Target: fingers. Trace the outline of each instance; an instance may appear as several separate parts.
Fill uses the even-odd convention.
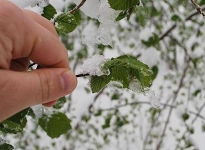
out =
[[[58,37],[58,35],[56,31],[54,26],[50,21],[36,13],[28,10],[21,10],[33,20],[37,23],[42,26],[46,29],[50,31],[52,33],[57,37]]]
[[[0,70],[0,74],[1,78],[0,83],[1,90],[0,95],[1,99],[0,100],[0,122],[6,118],[7,118],[19,111],[30,106],[38,104],[47,103],[45,105],[49,106],[53,104],[55,100],[68,94],[72,92],[76,86],[77,82],[75,75],[67,69],[58,69],[54,68],[52,69],[42,69],[30,72],[16,72],[12,71]]]
[[[0,53],[2,54],[0,57],[0,68],[9,69],[11,59],[18,59],[23,57],[27,57],[36,63],[40,65],[45,67],[49,67],[68,68],[68,56],[67,51],[63,44],[61,43],[56,35],[55,29],[51,23],[39,15],[27,11],[23,11],[19,8],[13,4],[8,1],[0,1],[0,7],[1,5],[0,14],[0,25],[1,23],[0,32]]]
[[[68,60],[67,51],[63,44],[59,41],[57,33],[52,23],[46,19],[35,13],[30,11],[24,10],[24,13],[29,16],[32,20],[34,20],[36,24],[33,25],[38,26],[38,27],[33,28],[37,34],[33,36],[34,38],[35,36],[36,40],[35,44],[33,48],[34,48],[30,56],[31,60],[32,60],[42,66],[51,67],[69,67],[68,64]],[[45,57],[46,55],[46,62],[41,60],[44,60],[42,57]],[[40,53],[41,51],[42,53],[42,54]],[[47,32],[48,30],[48,34]],[[43,51],[42,49],[43,47]]]
[[[20,59],[15,59],[11,61],[10,66],[10,70],[17,71],[27,71],[28,69],[29,59],[27,58],[18,58]]]
[[[32,51],[29,56],[30,59],[40,65],[46,67],[63,67],[68,68],[68,56],[67,51],[63,44],[59,41],[57,34],[53,25],[47,20],[38,15],[31,12],[27,12],[32,19],[34,19],[35,23],[32,25],[34,26],[31,30],[33,34],[31,36],[32,39],[35,39]],[[29,25],[28,28],[30,27]]]

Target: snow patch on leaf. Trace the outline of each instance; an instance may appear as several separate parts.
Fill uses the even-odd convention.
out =
[[[135,92],[141,92],[141,90],[142,88],[140,83],[138,79],[134,79],[130,81],[129,85],[129,89]]]
[[[81,10],[88,16],[92,18],[97,18],[100,23],[99,27],[98,28],[93,30],[93,29],[90,23],[90,30],[88,25],[83,31],[83,37],[82,42],[87,45],[99,44],[108,45],[112,45],[111,31],[115,26],[115,21],[117,17],[119,14],[119,12],[114,10],[115,9],[110,8],[110,5],[109,5],[107,0],[104,0],[96,2],[96,0],[95,1],[94,5],[96,5],[96,8],[91,2],[92,1],[87,1],[85,4],[85,6],[82,6]],[[90,5],[88,4],[91,3],[92,7],[90,7],[87,9],[86,5]],[[96,14],[96,16],[92,16],[89,14]],[[91,30],[93,31],[91,32],[87,32]],[[90,9],[93,8],[94,8],[95,7],[95,9]],[[75,3],[77,3],[76,1]],[[97,7],[97,11],[96,9]]]
[[[95,54],[97,55],[92,56],[91,58],[86,60],[83,64],[82,66],[83,72],[84,74],[88,73],[92,76],[97,75],[95,76],[100,76],[104,74],[104,70],[103,72],[102,67],[106,61],[104,57],[105,56],[99,55]]]

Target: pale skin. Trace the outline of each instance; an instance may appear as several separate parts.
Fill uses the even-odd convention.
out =
[[[71,93],[75,89],[77,82],[75,75],[70,71],[68,59],[67,50],[59,40],[54,27],[50,22],[36,13],[24,10],[7,1],[0,1],[0,122],[20,111],[28,107],[39,104],[42,104],[46,106],[51,106],[61,97]],[[29,59],[41,66],[41,69],[33,71],[27,71],[29,63]]]

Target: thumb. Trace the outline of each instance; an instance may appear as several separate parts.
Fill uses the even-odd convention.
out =
[[[76,88],[77,82],[75,75],[69,70],[64,68],[51,68],[47,69],[41,69],[29,72],[17,72],[5,70],[0,70],[0,78],[1,76],[0,85],[0,120],[7,118],[16,113],[30,106],[38,104],[48,103],[57,99],[70,93]]]

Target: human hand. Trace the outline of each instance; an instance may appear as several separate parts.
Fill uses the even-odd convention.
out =
[[[13,4],[7,1],[0,1],[0,122],[20,111],[30,106],[38,104],[43,104],[46,106],[52,106],[57,99],[72,92],[77,84],[76,76],[69,70],[67,51],[63,45],[59,40],[54,27],[49,21],[37,14],[29,11],[22,10]],[[27,72],[30,59],[41,66],[41,69]]]

